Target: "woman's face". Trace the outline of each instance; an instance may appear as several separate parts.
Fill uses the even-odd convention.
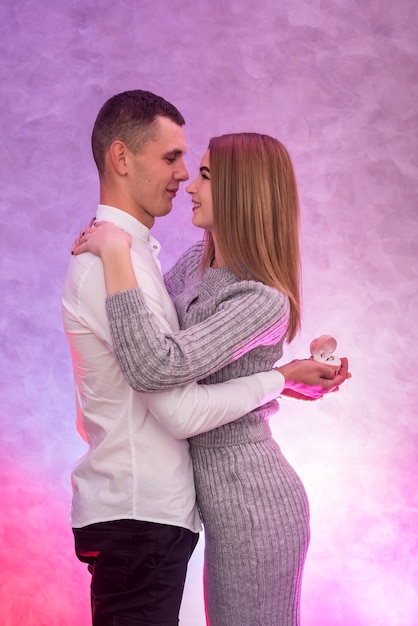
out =
[[[187,186],[186,191],[192,196],[193,208],[193,212],[192,223],[198,227],[213,232],[214,228],[210,172],[209,163],[209,150],[206,150],[202,158],[198,176]]]

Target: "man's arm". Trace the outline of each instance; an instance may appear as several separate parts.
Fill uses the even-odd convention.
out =
[[[212,385],[200,385],[196,383],[191,383],[177,388],[159,392],[141,394],[142,399],[158,422],[177,439],[184,439],[213,429],[235,420],[255,409],[277,398],[283,389],[285,382],[283,375],[275,370]]]
[[[222,383],[210,385],[200,385],[192,383],[166,391],[141,394],[145,404],[157,420],[177,439],[184,439],[213,429],[233,421],[281,395],[304,401],[318,400],[328,393],[338,390],[339,386],[349,377],[347,358],[342,358],[341,370],[336,374],[328,367],[311,359],[296,360],[267,372],[256,374]]]

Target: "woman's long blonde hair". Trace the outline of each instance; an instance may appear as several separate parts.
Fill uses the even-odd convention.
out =
[[[210,172],[214,221],[218,246],[226,265],[237,275],[245,279],[254,278],[287,294],[290,301],[290,319],[286,338],[289,343],[294,338],[300,327],[301,306],[300,283],[299,206],[297,188],[293,167],[287,150],[279,141],[269,136],[256,133],[227,134],[211,139],[209,145]],[[210,232],[205,233],[206,246],[203,263],[208,264],[214,255],[214,244]]]

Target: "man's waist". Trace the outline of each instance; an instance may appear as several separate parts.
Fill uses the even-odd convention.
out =
[[[166,471],[158,473],[154,471],[152,478],[122,472],[112,477],[103,473],[94,472],[85,464],[79,476],[76,467],[72,475],[73,494],[71,516],[72,527],[81,527],[94,523],[119,519],[134,519],[181,526],[197,532],[201,529],[196,507],[196,497],[192,472],[186,466],[180,475],[177,468],[174,474]]]

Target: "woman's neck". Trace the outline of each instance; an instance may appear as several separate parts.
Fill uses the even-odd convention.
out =
[[[226,265],[225,261],[224,261],[221,253],[215,248],[215,256],[213,256],[210,265],[212,269],[217,270]]]
[[[218,269],[223,267],[227,265],[226,264],[221,254],[217,243],[216,237],[213,232],[212,235],[214,246],[214,256],[210,264],[210,267],[214,269]]]

